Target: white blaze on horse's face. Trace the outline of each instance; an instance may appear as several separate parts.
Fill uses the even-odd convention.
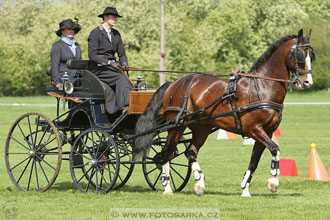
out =
[[[313,84],[312,75],[313,74],[309,73],[308,72],[306,80],[304,82],[304,86],[309,87]],[[305,61],[305,65],[307,66],[307,70],[311,70],[311,59],[309,53],[308,53],[306,58]]]

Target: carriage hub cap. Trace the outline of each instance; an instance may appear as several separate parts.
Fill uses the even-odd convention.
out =
[[[89,165],[93,166],[94,168],[97,164],[97,160],[95,159],[93,159],[89,161]]]
[[[28,156],[31,158],[35,157],[36,153],[35,151],[31,150],[28,151]]]

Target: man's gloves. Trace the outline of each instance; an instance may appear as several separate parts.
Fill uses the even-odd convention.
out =
[[[109,60],[108,65],[109,65],[114,68],[116,69],[121,68],[125,69],[128,68],[129,68],[128,64],[125,62],[124,61],[120,67],[120,64],[114,60]]]
[[[125,62],[123,62],[121,68],[125,69],[129,68],[128,64]]]
[[[121,66],[119,64],[114,61],[116,60],[109,60],[108,65],[109,65],[114,68],[117,69]]]

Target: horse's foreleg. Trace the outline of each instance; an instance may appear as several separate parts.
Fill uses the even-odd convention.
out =
[[[279,176],[280,172],[279,167],[280,153],[279,149],[274,157],[274,155],[272,156],[271,169],[271,173],[272,177],[268,179],[267,184],[268,189],[272,192],[276,192],[279,185]]]
[[[280,175],[279,166],[280,154],[280,150],[277,144],[272,141],[271,138],[272,134],[267,135],[263,129],[259,129],[260,132],[254,133],[254,135],[252,136],[255,140],[260,142],[270,151],[272,155],[271,168],[271,173],[272,177],[268,179],[267,184],[268,189],[273,192],[276,192],[279,185],[279,173]]]
[[[256,142],[252,151],[252,153],[249,166],[247,171],[245,173],[243,179],[241,183],[242,192],[241,196],[245,197],[249,197],[251,196],[249,191],[250,183],[252,179],[253,174],[257,168],[261,156],[265,148],[260,142]]]

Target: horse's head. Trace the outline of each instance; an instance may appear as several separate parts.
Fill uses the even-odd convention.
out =
[[[309,41],[311,34],[311,30],[304,38],[303,34],[303,30],[301,29],[298,34],[297,38],[295,39],[290,53],[287,62],[287,68],[292,72],[295,85],[299,88],[305,87],[309,87],[313,84],[311,70],[311,64],[315,61],[316,57],[312,47],[310,45]]]

